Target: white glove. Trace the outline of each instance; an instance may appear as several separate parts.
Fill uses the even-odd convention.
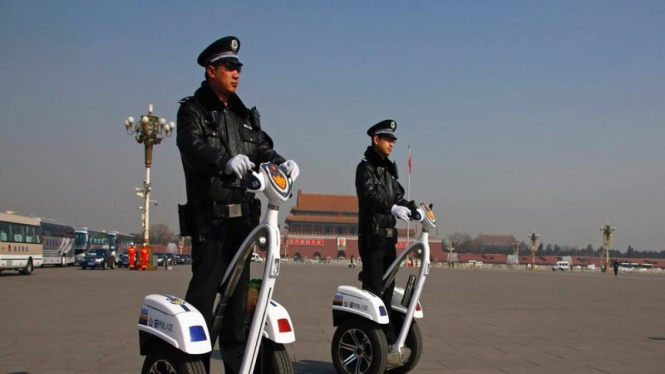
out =
[[[255,164],[251,162],[247,156],[243,154],[238,154],[232,158],[228,161],[225,167],[225,173],[230,174],[235,173],[238,178],[242,179],[243,175],[254,168]]]
[[[398,205],[393,205],[391,209],[391,214],[397,218],[403,220],[408,221],[411,213],[411,211],[406,207]]]
[[[291,160],[288,160],[279,165],[279,167],[282,171],[294,181],[298,178],[299,174],[299,168],[295,161]]]

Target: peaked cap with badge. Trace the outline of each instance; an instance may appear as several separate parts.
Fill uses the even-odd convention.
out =
[[[217,40],[204,49],[198,57],[197,62],[200,66],[205,67],[208,65],[220,62],[230,62],[242,66],[238,58],[238,54],[240,47],[240,40],[234,36],[228,36]]]
[[[367,133],[371,138],[375,135],[389,137],[393,139],[397,140],[395,133],[397,126],[395,120],[388,119],[380,122],[374,125],[368,129]]]

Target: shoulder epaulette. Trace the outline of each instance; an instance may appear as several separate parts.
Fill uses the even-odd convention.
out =
[[[193,96],[189,96],[187,97],[186,97],[178,101],[178,103],[182,105],[183,104],[187,103],[188,102],[195,97]]]

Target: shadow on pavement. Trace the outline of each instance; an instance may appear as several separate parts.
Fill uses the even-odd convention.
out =
[[[297,362],[293,362],[294,372],[298,374],[336,374],[334,367],[330,362],[315,361],[309,360],[302,360]]]

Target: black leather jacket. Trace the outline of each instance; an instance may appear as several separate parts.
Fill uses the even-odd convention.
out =
[[[271,161],[278,164],[286,161],[273,148],[273,140],[261,129],[260,117],[256,108],[248,110],[236,94],[229,97],[228,107],[218,98],[205,80],[194,95],[183,99],[177,115],[177,145],[180,151],[184,169],[188,202],[196,201],[203,206],[214,203],[233,204],[248,200],[248,195],[243,188],[229,188],[233,183],[237,183],[235,174],[224,174],[226,163],[235,155],[244,154],[258,167],[260,163]]]
[[[408,201],[404,199],[404,189],[397,180],[398,176],[396,165],[388,159],[383,159],[369,146],[364,154],[365,158],[357,166],[355,183],[359,204],[359,235],[375,235],[377,229],[393,229],[396,224],[396,219],[391,213],[391,208],[394,204],[401,205],[407,205]]]

